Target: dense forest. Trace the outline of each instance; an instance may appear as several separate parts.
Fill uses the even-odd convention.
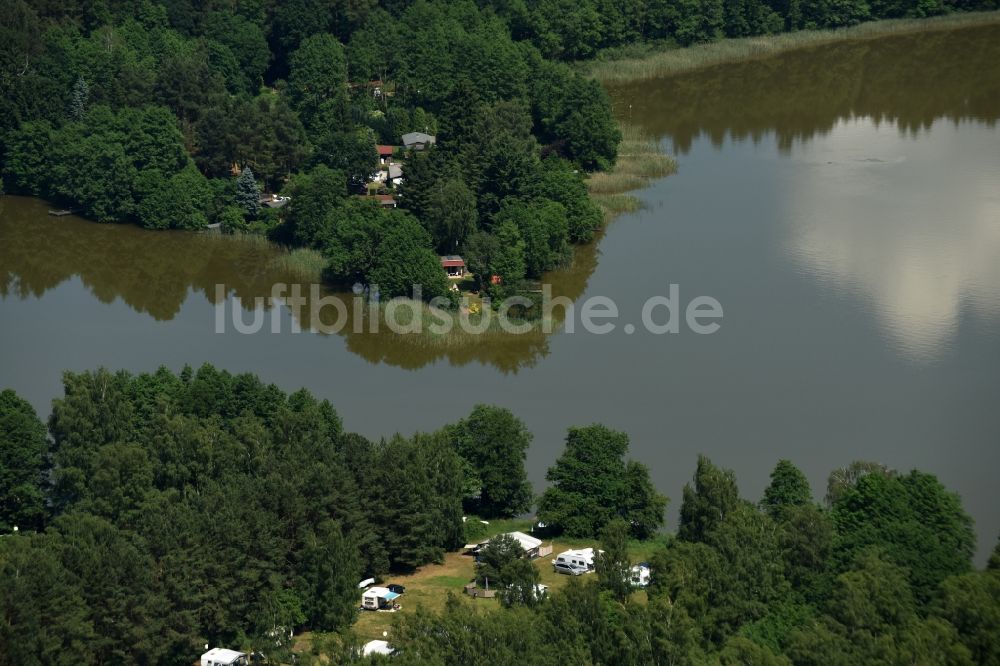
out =
[[[496,1],[323,0],[195,2],[187,0],[157,2],[9,0],[0,16],[0,150],[5,191],[41,196],[100,222],[131,221],[152,229],[201,229],[218,223],[225,231],[264,234],[278,242],[319,252],[335,282],[377,284],[385,295],[406,295],[418,283],[425,299],[451,295],[436,256],[460,252],[488,295],[501,298],[568,259],[572,243],[588,242],[602,222],[600,209],[588,198],[582,175],[613,165],[620,137],[605,91],[567,63],[621,47],[658,42],[674,45],[805,28],[835,27],[881,17],[924,16],[958,10],[996,8],[996,0],[588,0]],[[387,183],[377,146],[388,147],[404,175]],[[402,150],[402,135],[414,132],[432,135],[437,141],[419,151]],[[261,207],[261,193],[291,196],[287,207]],[[381,206],[389,196],[398,207]]]
[[[55,402],[47,429],[29,405],[9,390],[0,392],[0,610],[0,663],[187,663],[205,641],[239,644],[279,628],[345,629],[353,622],[358,580],[373,575],[412,570],[466,543],[464,511],[488,518],[523,513],[534,504],[523,463],[532,436],[508,410],[477,406],[468,417],[437,432],[374,442],[344,431],[333,407],[302,391],[288,395],[250,375],[234,376],[207,366],[175,375],[165,370],[139,376],[103,371],[65,375],[65,396]],[[606,453],[598,469],[612,483],[629,482],[612,497],[621,518],[641,517],[643,534],[661,527],[665,501],[652,491],[647,468],[623,460],[623,449]],[[594,427],[590,446],[622,435]]]
[[[205,643],[264,646],[272,659],[288,659],[288,645],[274,645],[282,630],[335,632],[323,648],[336,662],[353,658],[358,579],[420,568],[476,537],[463,515],[501,518],[529,510],[535,502],[523,465],[532,436],[511,412],[478,405],[468,417],[431,433],[373,441],[345,431],[334,408],[303,390],[288,394],[249,375],[234,375],[206,367],[137,375],[104,371],[67,374],[46,426],[28,403],[7,389],[0,398],[0,664],[191,664]],[[667,500],[651,484],[647,467],[627,459],[628,436],[597,424],[568,430],[565,451],[548,472],[549,487],[538,498],[538,515],[550,533],[601,539],[597,576],[542,598],[510,591],[532,589],[538,571],[523,560],[509,560],[509,544],[494,539],[478,570],[503,588],[505,609],[479,614],[456,598],[439,614],[422,612],[400,615],[392,635],[399,663],[680,664],[1000,663],[1000,549],[984,571],[972,569],[973,527],[958,498],[930,475],[859,462],[832,473],[823,503],[815,502],[804,475],[788,461],[779,461],[759,503],[741,498],[734,474],[700,458],[691,483],[683,489],[677,534],[661,534]],[[630,541],[656,539],[648,599],[640,602],[623,583]]]
[[[401,295],[421,283],[424,297],[447,296],[447,284],[436,255],[464,251],[475,274],[499,277],[485,286],[494,296],[512,293],[524,277],[536,277],[567,259],[571,243],[590,240],[603,218],[588,197],[581,174],[613,164],[620,135],[603,89],[563,64],[548,60],[532,44],[513,40],[504,18],[472,3],[291,2],[191,3],[53,3],[13,0],[0,17],[3,173],[6,190],[41,196],[100,221],[132,221],[151,229],[201,229],[218,222],[225,230],[266,234],[277,241],[322,252],[334,280],[378,284],[385,295]],[[401,183],[379,183],[380,159],[376,146],[387,146],[406,171]],[[404,151],[401,137],[413,131],[432,135],[437,141],[421,150]],[[291,205],[280,209],[261,206],[261,193],[291,195]],[[393,196],[398,208],[387,208],[375,193]]]

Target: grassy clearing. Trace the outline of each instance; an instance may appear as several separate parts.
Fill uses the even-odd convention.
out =
[[[463,593],[463,587],[474,577],[474,562],[472,557],[459,552],[445,554],[442,563],[427,565],[412,574],[389,576],[384,583],[397,583],[406,586],[406,592],[399,600],[401,608],[398,612],[361,611],[352,629],[362,642],[383,638],[383,631],[391,635],[393,621],[400,614],[413,614],[419,609],[438,613],[442,612],[450,592],[472,608],[489,611],[499,608],[497,599],[472,599]]]
[[[676,172],[677,164],[674,158],[661,152],[657,141],[635,127],[621,125],[622,141],[619,147],[619,153],[614,167],[611,171],[594,173],[586,180],[590,195],[602,210],[607,222],[623,213],[634,212],[641,207],[638,198],[627,193],[644,188],[652,179],[664,177]]]
[[[830,30],[809,30],[739,39],[729,39],[682,48],[673,47],[668,50],[611,60],[598,60],[584,67],[589,75],[604,83],[623,83],[658,78],[719,64],[743,61],[770,56],[784,51],[827,44],[839,41],[876,38],[889,35],[1000,23],[1000,11],[963,13],[920,19],[904,19],[873,21],[846,28]]]
[[[449,593],[453,593],[472,609],[489,612],[501,607],[496,599],[473,599],[463,594],[463,586],[474,578],[474,559],[460,551],[445,554],[442,563],[427,565],[412,574],[389,576],[384,583],[397,583],[406,586],[406,592],[400,599],[401,609],[397,613],[361,611],[352,629],[363,642],[383,637],[383,631],[391,636],[393,620],[400,614],[415,613],[418,607],[426,611],[442,612]],[[552,561],[555,556],[568,549],[597,546],[596,539],[574,539],[561,537],[543,542],[553,546],[552,554],[533,561],[540,574],[540,582],[554,591],[568,585],[572,580],[589,581],[596,574],[587,574],[579,578],[553,572]],[[529,533],[531,522],[522,520],[494,520],[488,527],[488,536],[517,530]],[[630,559],[634,562],[647,561],[654,550],[662,545],[662,540],[654,539],[646,542],[631,542],[630,547]],[[645,601],[645,592],[637,592],[634,599],[641,603]]]
[[[445,553],[442,563],[427,565],[410,574],[388,576],[380,585],[396,583],[406,586],[406,592],[399,600],[401,608],[396,612],[382,612],[360,611],[351,630],[362,643],[387,636],[391,640],[394,621],[403,615],[429,611],[438,613],[443,611],[449,595],[453,595],[472,612],[492,612],[500,608],[498,599],[474,599],[464,594],[463,587],[474,578],[474,559],[461,551]],[[567,549],[593,547],[598,543],[596,539],[575,539],[567,537],[545,539],[542,543],[553,545],[552,554],[533,561],[539,572],[540,582],[554,591],[576,582],[588,582],[594,579],[595,573],[577,577],[555,573],[552,566],[553,558]],[[479,541],[505,532],[518,531],[530,533],[532,521],[520,519],[491,520],[484,536],[474,540]],[[632,541],[629,547],[631,562],[648,561],[653,551],[663,546],[664,537],[642,542]],[[337,639],[335,634],[314,634],[307,632],[296,637],[296,650],[306,652],[321,650],[322,642],[331,638]],[[632,598],[636,603],[646,603],[645,591],[637,591]]]

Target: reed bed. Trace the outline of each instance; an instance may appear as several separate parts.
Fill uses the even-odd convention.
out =
[[[326,266],[327,262],[322,253],[316,250],[308,248],[296,248],[290,251],[284,251],[271,261],[271,266],[278,271],[284,272],[293,275],[297,281],[304,283],[319,283],[322,279],[322,274]]]
[[[269,239],[265,236],[259,234],[238,232],[231,234],[207,233],[203,237],[213,240],[220,240],[223,242],[238,242],[252,248],[264,250],[282,247]]]
[[[641,202],[636,196],[629,194],[617,194],[595,195],[590,196],[602,211],[606,222],[609,222],[619,215],[638,211],[642,206]]]
[[[662,152],[657,141],[634,126],[621,125],[622,138],[616,163],[610,171],[592,174],[588,179],[587,184],[591,197],[603,211],[606,222],[623,213],[634,212],[641,207],[639,200],[634,196],[626,193],[646,187],[652,179],[665,177],[675,172],[678,165],[673,157]]]
[[[588,184],[588,189],[592,195],[600,195],[617,194],[639,189],[645,186],[649,179],[642,176],[626,173],[602,173],[592,176]]]
[[[290,249],[259,234],[247,233],[224,234],[206,233],[199,236],[207,242],[238,243],[242,246],[261,254],[262,265],[275,274],[285,276],[295,282],[304,284],[321,283],[323,274],[327,261],[319,251],[309,248],[298,248]]]
[[[795,49],[823,45],[840,41],[875,38],[890,35],[1000,23],[1000,11],[962,13],[921,19],[900,19],[873,21],[846,28],[827,30],[808,30],[738,39],[728,39],[682,48],[676,47],[635,58],[597,60],[585,68],[590,76],[604,83],[623,83],[659,78],[718,64],[746,61],[769,56]]]

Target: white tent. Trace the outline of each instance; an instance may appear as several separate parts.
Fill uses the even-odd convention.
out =
[[[388,642],[384,640],[372,640],[365,644],[362,649],[362,656],[366,656],[378,654],[381,655],[390,655],[394,652],[393,648],[389,647]]]
[[[541,540],[518,531],[507,533],[508,536],[512,537],[519,542],[521,546],[526,552],[530,554],[538,549],[542,543]]]
[[[245,653],[223,648],[213,648],[201,656],[201,666],[227,666],[246,665],[248,662]]]

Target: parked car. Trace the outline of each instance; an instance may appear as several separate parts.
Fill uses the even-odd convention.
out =
[[[405,591],[405,586],[397,584],[390,584],[386,586],[390,591],[402,595]]]
[[[567,562],[561,562],[557,561],[553,563],[553,568],[556,573],[578,576],[584,574],[588,571],[585,567]]]

